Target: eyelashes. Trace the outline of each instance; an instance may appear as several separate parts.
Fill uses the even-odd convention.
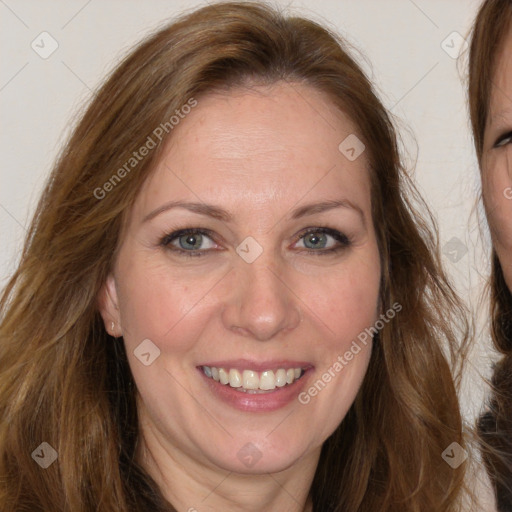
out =
[[[505,133],[498,137],[493,146],[495,148],[501,147],[506,145],[507,144],[512,141],[512,131],[510,131]]]
[[[159,244],[179,256],[188,257],[202,257],[219,250],[216,246],[214,233],[210,230],[201,228],[186,228],[171,232],[162,237]],[[298,251],[316,255],[327,255],[336,253],[348,248],[353,243],[346,235],[335,229],[324,227],[312,227],[304,230],[298,235],[295,238],[294,244],[303,241],[303,248]],[[202,246],[206,241],[206,247]]]

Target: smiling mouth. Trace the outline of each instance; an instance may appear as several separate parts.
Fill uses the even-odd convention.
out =
[[[229,386],[233,388],[237,391],[248,393],[267,393],[271,392],[277,388],[282,388],[290,385],[301,378],[306,371],[301,367],[285,369],[281,368],[274,370],[267,370],[260,372],[246,369],[242,371],[235,369],[219,368],[211,366],[200,366],[205,376],[223,385]]]

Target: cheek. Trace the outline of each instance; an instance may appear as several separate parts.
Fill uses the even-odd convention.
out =
[[[128,346],[136,345],[146,338],[153,340],[159,347],[172,341],[173,349],[176,353],[187,350],[192,340],[198,335],[205,306],[208,302],[208,293],[215,284],[214,276],[191,277],[181,272],[171,271],[169,266],[164,262],[154,263],[131,258],[124,261],[120,258],[119,273],[123,278],[120,282],[119,290],[121,317],[124,339]]]
[[[503,269],[509,288],[512,280],[512,179],[510,175],[512,170],[512,148],[507,148],[497,157],[489,158],[485,163],[482,175],[482,190],[486,212],[492,239]]]
[[[304,295],[317,315],[332,333],[335,344],[346,343],[366,327],[374,323],[377,315],[380,283],[380,264],[377,249],[371,254],[366,253],[364,258],[354,258],[349,266],[343,267],[331,275],[325,277],[314,286],[304,291]]]
[[[329,435],[343,419],[353,402],[366,374],[372,350],[372,340],[379,315],[380,265],[379,254],[375,244],[374,250],[367,250],[336,275],[326,282],[327,290],[322,293],[319,289],[310,299],[316,308],[315,313],[328,325],[328,336],[322,339],[321,363],[318,367],[317,380],[304,392],[301,403],[309,401],[319,415],[329,419],[324,424],[323,435]]]
[[[482,165],[483,169],[482,174],[482,191],[486,212],[489,222],[492,234],[502,243],[510,242],[510,228],[512,225],[512,179],[510,175],[512,162],[511,148],[507,147],[502,149],[499,154],[490,154]]]
[[[335,294],[330,294],[330,300],[319,295],[311,298],[317,301],[317,315],[323,319],[328,328],[323,331],[328,335],[320,339],[321,348],[318,352],[319,360],[315,373],[315,377],[298,397],[299,403],[310,409],[310,414],[317,418],[321,426],[317,439],[322,442],[333,433],[345,416],[353,403],[365,377],[372,352],[372,338],[377,319],[379,275],[367,280],[340,280]]]

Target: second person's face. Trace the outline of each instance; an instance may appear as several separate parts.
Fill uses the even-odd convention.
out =
[[[512,31],[507,37],[498,55],[493,79],[489,110],[484,137],[484,144],[482,158],[482,190],[485,208],[491,232],[493,244],[501,264],[508,287],[512,290]]]

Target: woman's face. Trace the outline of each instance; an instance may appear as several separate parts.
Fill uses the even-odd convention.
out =
[[[118,335],[122,333],[138,393],[139,413],[144,440],[164,450],[175,461],[193,460],[197,464],[233,472],[262,473],[284,470],[301,460],[317,460],[321,445],[343,420],[360,387],[370,359],[371,342],[354,347],[353,341],[377,320],[380,273],[379,253],[371,215],[370,183],[365,152],[354,160],[360,147],[338,149],[339,144],[358,130],[318,92],[304,85],[279,84],[199,97],[197,106],[175,127],[163,157],[142,188],[129,217],[114,268],[103,289],[102,312],[107,327],[115,320]]]
[[[482,159],[482,190],[486,212],[489,223],[494,246],[500,261],[508,287],[512,290],[512,32],[509,33],[497,58],[495,74],[492,81],[492,86],[489,111],[484,137],[484,145]]]

